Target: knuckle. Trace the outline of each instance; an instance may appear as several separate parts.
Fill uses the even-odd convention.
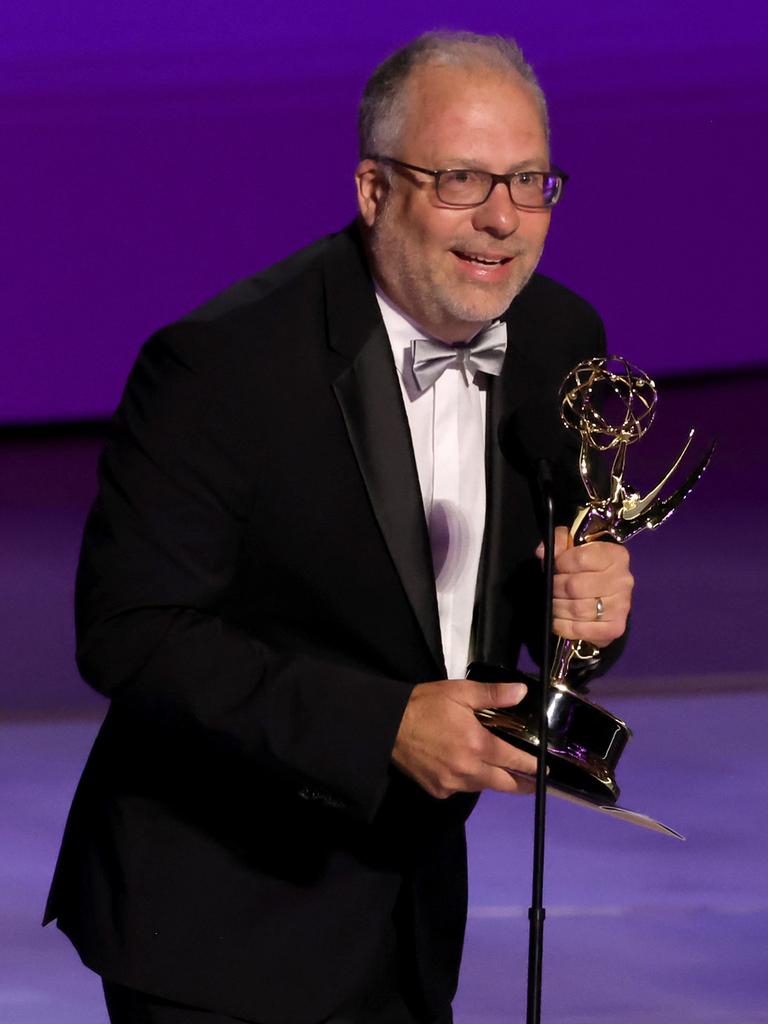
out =
[[[562,599],[565,597],[564,578],[560,575],[556,574],[553,581],[553,598],[558,599]]]
[[[501,699],[499,684],[494,682],[490,682],[485,684],[489,706],[493,706],[498,703]]]
[[[497,776],[494,782],[493,788],[499,792],[512,793],[517,792],[517,780],[507,772],[502,770]]]
[[[432,776],[430,791],[432,795],[441,800],[447,799],[461,788],[462,779],[460,771],[455,764],[450,767],[443,766]]]
[[[612,545],[616,552],[614,556],[623,567],[628,567],[630,559],[629,550],[621,544]]]
[[[589,549],[593,546],[588,544],[583,544],[573,549],[573,561],[578,571],[584,571],[589,569],[593,564],[595,556],[595,552]]]
[[[444,800],[451,796],[453,791],[443,785],[437,784],[433,784],[429,791],[430,795],[439,800]]]
[[[465,748],[465,755],[461,757],[460,762],[465,769],[471,759],[472,763],[480,757],[485,747],[485,742],[489,734],[484,730],[478,733],[472,732],[467,741]],[[480,730],[483,727],[479,726]]]

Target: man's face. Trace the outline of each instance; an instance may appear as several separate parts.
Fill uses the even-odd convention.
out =
[[[526,283],[538,263],[551,217],[547,210],[522,210],[515,207],[504,184],[497,184],[487,201],[479,207],[458,210],[439,203],[432,178],[414,172],[392,169],[391,185],[376,162],[364,161],[357,168],[358,197],[361,214],[369,230],[373,273],[391,300],[432,335],[447,341],[465,340],[503,312]],[[491,69],[427,65],[414,71],[406,86],[406,117],[395,152],[383,154],[433,170],[466,167],[501,173],[549,169],[549,153],[540,111],[532,91],[517,75]]]

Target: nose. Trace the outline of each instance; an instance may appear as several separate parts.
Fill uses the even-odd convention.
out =
[[[512,201],[509,185],[503,182],[496,182],[487,200],[474,210],[473,225],[476,230],[484,231],[498,238],[504,238],[514,233],[520,225],[520,212]]]

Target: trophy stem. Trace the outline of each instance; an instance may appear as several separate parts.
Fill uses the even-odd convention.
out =
[[[551,675],[551,682],[564,682],[568,674],[568,672],[573,655],[573,642],[562,637],[558,637],[555,647],[552,664]]]

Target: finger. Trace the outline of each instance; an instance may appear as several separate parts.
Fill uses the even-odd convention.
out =
[[[443,798],[457,792],[477,792],[489,788],[506,792],[529,792],[529,779],[536,774],[538,760],[532,755],[501,740],[476,722],[475,729],[465,736],[465,743],[436,772],[427,772],[426,787],[433,795]]]
[[[464,702],[473,709],[479,709],[489,707],[509,707],[518,704],[525,696],[527,692],[527,686],[520,682],[477,682],[468,680],[464,691],[465,697]]]
[[[530,795],[534,793],[536,786],[535,779],[525,774],[512,772],[502,769],[491,767],[484,779],[483,789],[488,789],[496,791],[521,795]]]
[[[562,574],[556,574],[553,581],[553,596],[558,599],[580,600],[602,598],[604,602],[607,597],[629,600],[634,586],[634,578],[627,569],[614,568],[600,572],[582,572]]]
[[[490,732],[486,732],[486,748],[482,755],[482,762],[490,767],[500,768],[506,771],[532,776],[536,774],[538,761],[536,756],[513,745]]]
[[[457,792],[478,792],[488,788],[508,792],[527,792],[530,778],[535,775],[537,764],[535,757],[508,744],[493,735],[478,724],[479,733],[472,745],[472,749],[466,749],[430,779],[429,791],[442,798]]]
[[[597,598],[571,599],[555,598],[552,603],[553,618],[572,620],[583,622],[593,622],[602,619],[609,619],[608,609],[609,603],[607,599],[603,599],[603,615],[597,616]]]
[[[554,532],[554,552],[556,557],[563,553],[568,549],[573,546],[573,539],[568,529],[564,526],[557,526]]]
[[[556,571],[562,573],[602,572],[613,569],[620,570],[628,570],[629,560],[629,554],[626,548],[619,544],[597,541],[570,547],[565,549],[556,556]]]
[[[502,746],[501,750],[496,749],[482,760],[488,768],[500,768],[515,775],[523,775],[528,778],[535,777],[539,767],[539,760],[533,755],[521,750],[492,733],[489,737]]]
[[[482,788],[499,789],[506,792],[531,792],[531,780],[535,781],[538,765],[538,759],[536,755],[510,744],[488,730],[483,730],[482,746],[477,749],[478,761],[474,773]]]
[[[563,526],[559,526],[555,528],[554,537],[554,550],[555,558],[574,544],[572,538],[567,528]],[[540,560],[544,560],[545,552],[544,540],[542,540],[537,547],[535,553]]]
[[[512,771],[507,772],[518,781],[520,787],[518,790],[519,793],[531,794],[535,792],[536,788],[536,777],[525,773],[519,773]]]
[[[565,619],[580,622],[601,622],[622,621],[626,619],[629,609],[629,600],[627,594],[619,594],[596,598],[592,597],[581,599],[563,599],[555,598],[552,603],[553,617],[557,619]]]
[[[609,621],[588,622],[565,618],[554,618],[552,626],[555,634],[566,639],[575,640],[585,640],[599,648],[604,647],[624,634],[626,627],[626,619],[616,619]]]

